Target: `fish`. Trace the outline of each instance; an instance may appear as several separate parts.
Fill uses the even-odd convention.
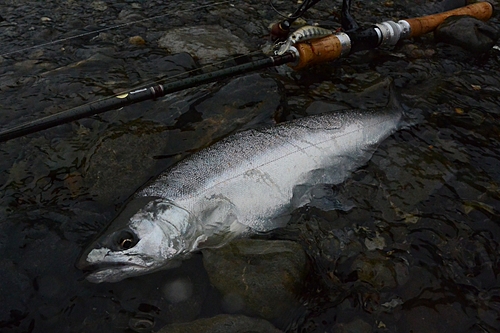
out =
[[[288,51],[290,47],[300,42],[321,38],[330,35],[334,33],[330,30],[315,26],[303,26],[295,31],[288,37],[286,41],[281,44],[276,52],[277,55],[281,55]]]
[[[321,184],[339,184],[345,181],[352,172],[367,162],[380,142],[397,130],[401,124],[402,112],[393,106],[379,110],[355,110],[334,112],[305,117],[273,126],[237,132],[180,161],[137,192],[105,230],[81,255],[77,267],[87,272],[87,280],[95,283],[119,281],[123,279],[177,266],[194,252],[207,248],[219,247],[238,237],[247,237],[286,226],[295,203],[304,204],[304,200],[297,198],[303,190]]]

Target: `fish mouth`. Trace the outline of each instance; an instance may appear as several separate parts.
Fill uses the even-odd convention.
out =
[[[132,267],[134,266],[140,268],[145,268],[145,266],[140,265],[136,263],[124,262],[112,262],[98,263],[90,264],[78,262],[76,266],[79,269],[86,273],[98,271],[106,269],[112,269],[119,268]]]
[[[79,270],[83,271],[86,275],[94,273],[101,271],[108,270],[120,271],[135,268],[139,270],[147,268],[148,267],[137,262],[125,261],[109,261],[105,262],[89,263],[86,258],[87,257],[82,257],[75,265]]]
[[[109,262],[107,263],[103,263],[87,265],[83,268],[80,268],[84,273],[85,278],[90,282],[94,283],[109,282],[117,282],[122,280],[131,276],[140,275],[139,272],[144,271],[146,267],[135,263],[119,262]]]
[[[78,269],[84,272],[95,271],[106,269],[106,268],[123,269],[127,267],[136,267],[139,269],[148,267],[146,262],[140,255],[135,255],[115,254],[106,247],[100,246],[98,247],[90,247],[81,254],[75,265]],[[92,257],[94,251],[98,252]],[[100,253],[101,250],[105,253]]]

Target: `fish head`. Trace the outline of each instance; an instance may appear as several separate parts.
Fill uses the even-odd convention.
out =
[[[91,272],[85,277],[91,282],[97,283],[104,282],[117,282],[128,277],[146,274],[157,270],[175,267],[179,265],[181,259],[189,254],[192,246],[192,241],[196,223],[192,223],[190,213],[184,209],[167,200],[156,197],[145,197],[132,199],[117,217],[112,221],[108,227],[82,254],[77,264],[78,269]]]

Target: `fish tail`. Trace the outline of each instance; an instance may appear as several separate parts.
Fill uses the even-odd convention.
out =
[[[389,93],[389,97],[388,101],[387,108],[401,114],[401,118],[400,123],[398,127],[399,129],[413,126],[421,122],[424,118],[423,114],[421,109],[417,108],[411,107],[405,103],[400,91],[395,85],[391,79],[388,89]]]
[[[284,43],[283,43],[279,49],[276,54],[278,55],[282,55],[283,54],[290,49],[292,41],[289,39]]]

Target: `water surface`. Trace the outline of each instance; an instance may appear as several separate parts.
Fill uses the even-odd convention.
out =
[[[379,83],[392,79],[405,109],[420,118],[417,124],[394,135],[382,143],[369,163],[335,190],[337,198],[355,207],[348,211],[324,211],[306,206],[294,212],[289,226],[270,237],[295,240],[305,248],[314,269],[303,290],[303,310],[275,323],[282,330],[292,332],[318,332],[353,329],[362,332],[497,332],[500,328],[499,240],[500,236],[500,65],[498,48],[484,55],[472,55],[454,47],[435,43],[430,35],[387,49],[361,53],[344,60],[298,73],[282,68],[187,90],[158,101],[146,102],[0,144],[0,274],[0,330],[8,332],[115,332],[156,330],[170,322],[186,322],[224,312],[218,292],[211,287],[198,254],[177,269],[112,284],[93,285],[73,266],[85,243],[115,215],[128,197],[147,181],[183,157],[239,129],[251,128],[330,110],[385,107],[388,95]],[[49,2],[5,0],[0,6],[0,128],[6,128],[131,88],[199,68],[199,60],[186,53],[172,54],[158,46],[157,40],[170,29],[183,26],[220,25],[241,39],[249,50],[256,50],[266,43],[267,25],[278,17],[266,3],[250,0],[192,10],[205,2],[53,1]],[[361,25],[419,15],[434,3],[430,1],[356,1],[353,14]],[[308,21],[336,27],[340,1],[325,1],[308,14]],[[180,300],[166,290],[173,285],[189,292],[190,297]],[[131,36],[142,36],[146,45],[130,44]],[[123,25],[163,14],[162,18]],[[276,1],[285,10],[294,4]],[[63,39],[43,47],[30,47]]]

